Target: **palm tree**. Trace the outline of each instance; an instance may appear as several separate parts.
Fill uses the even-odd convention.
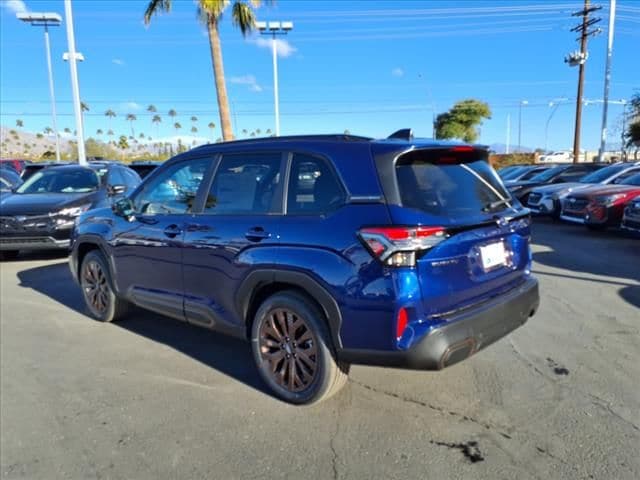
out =
[[[215,128],[215,124],[212,122],[211,121],[208,125],[208,127],[211,131],[212,137],[213,139],[213,132]]]
[[[152,123],[156,125],[156,133],[159,134],[158,129],[158,124],[161,123],[161,119],[160,115],[156,115],[158,114],[154,115],[152,119]]]
[[[243,129],[242,132],[244,136],[245,134],[245,137],[248,133],[247,129]]]
[[[195,116],[191,116],[191,118],[190,119],[192,123],[194,123],[198,121],[198,118]]]
[[[198,132],[198,128],[196,126],[192,126],[191,129],[191,133],[195,133],[194,134]]]
[[[137,120],[137,119],[136,115],[130,113],[126,115],[126,121],[129,121],[131,126],[131,135],[134,136],[135,134],[133,126],[133,122]]]
[[[96,134],[99,137],[104,133],[102,129],[97,129]]]
[[[147,107],[147,111],[151,113],[155,113],[157,112],[157,108],[152,104],[151,104]]]
[[[18,119],[16,121],[16,127],[18,128],[22,128],[24,126],[23,121],[24,120]]]
[[[271,135],[272,132],[270,128],[266,130],[265,134],[267,135]]]
[[[111,136],[115,135],[114,134],[113,130],[109,129],[107,132],[107,135],[111,137]]]
[[[116,114],[113,110],[109,109],[103,114],[109,119],[109,129],[111,129],[112,125],[112,118],[116,117]]]
[[[177,115],[177,114],[176,110],[172,109],[171,108],[168,112],[168,114],[171,118],[173,121]]]
[[[178,133],[179,129],[183,128],[182,127],[180,123],[179,122],[175,122],[177,123],[174,123],[174,128],[176,129],[176,133]]]
[[[261,133],[261,129],[257,128],[259,129],[256,129],[256,135],[260,135]]]
[[[198,17],[207,27],[216,89],[218,107],[220,115],[220,122],[224,139],[229,140],[233,139],[228,98],[226,88],[221,45],[219,31],[219,22],[223,12],[230,2],[229,0],[198,0]],[[261,0],[233,0],[231,15],[233,24],[239,28],[243,36],[248,35],[253,29],[255,22],[255,15],[253,9],[260,5]],[[171,8],[171,0],[150,0],[144,15],[144,21],[148,26],[153,15],[161,11],[169,12]]]
[[[44,131],[45,134],[49,135],[53,133],[53,131],[51,127],[47,126],[48,127],[45,127],[43,131]]]
[[[145,138],[145,134],[141,132],[140,134],[139,132],[139,137],[140,139],[144,139]]]
[[[69,127],[65,127],[63,131],[65,132],[63,133],[71,133],[71,131]]]

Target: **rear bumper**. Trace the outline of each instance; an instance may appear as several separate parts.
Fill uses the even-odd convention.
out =
[[[461,361],[498,340],[525,323],[529,317],[533,315],[539,306],[539,292],[538,283],[535,278],[530,278],[521,286],[476,308],[465,311],[448,319],[448,323],[434,329],[413,347],[405,351],[391,351],[343,349],[338,352],[338,358],[349,363],[428,370],[439,370]]]

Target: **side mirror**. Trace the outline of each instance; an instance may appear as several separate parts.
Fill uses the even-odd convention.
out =
[[[128,198],[123,198],[112,204],[112,210],[114,214],[121,217],[130,222],[135,220],[135,212],[134,207],[132,201]]]
[[[128,188],[124,185],[117,184],[119,185],[110,185],[108,188],[108,195],[110,196],[114,196],[124,194]]]

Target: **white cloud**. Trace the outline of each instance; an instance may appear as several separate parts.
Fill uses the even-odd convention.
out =
[[[295,47],[286,40],[282,39],[276,39],[276,50],[279,57],[285,58],[290,56],[297,51],[297,48]],[[249,40],[256,45],[261,48],[267,48],[271,49],[273,40],[263,37],[255,37]]]
[[[22,13],[27,13],[28,9],[25,4],[23,0],[7,0],[2,2],[3,6],[15,14]]]
[[[141,110],[142,108],[143,107],[139,104],[135,102],[127,102],[119,104],[120,110],[126,110],[127,112]]]
[[[245,75],[232,77],[229,79],[229,83],[241,85],[246,85],[250,91],[255,92],[262,92],[263,90],[262,86],[259,85],[254,75]]]
[[[112,59],[112,63],[119,66],[124,66],[125,64],[125,62],[121,59],[117,58],[113,58],[115,59]]]
[[[404,75],[404,70],[398,66],[391,71],[392,76],[397,77],[403,77]]]

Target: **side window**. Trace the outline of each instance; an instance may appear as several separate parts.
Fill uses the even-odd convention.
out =
[[[630,170],[625,172],[619,175],[612,183],[617,184],[624,182],[628,178],[637,174],[640,173],[640,169],[632,169]]]
[[[561,179],[565,181],[572,181],[577,180],[582,177],[589,173],[587,169],[578,167],[579,168],[572,168],[567,171],[560,176]]]
[[[125,183],[124,177],[123,177],[122,173],[122,169],[118,167],[115,167],[110,169],[108,176],[108,184],[112,186],[115,185],[124,185]]]
[[[232,154],[224,155],[217,170],[204,207],[204,213],[211,214],[248,214],[273,213],[279,209],[276,193],[280,185],[280,173],[283,155],[279,152],[264,154]]]
[[[122,170],[125,185],[127,186],[127,190],[133,190],[141,181],[140,176],[134,171],[126,168]]]
[[[212,160],[205,158],[200,158],[176,163],[157,176],[150,182],[133,199],[134,211],[149,215],[156,214],[177,214],[190,212],[192,208],[200,185]]]
[[[289,180],[287,200],[287,214],[316,214],[331,211],[343,203],[345,199],[345,194],[335,174],[325,161],[319,158],[302,154],[295,154],[293,158]]]

